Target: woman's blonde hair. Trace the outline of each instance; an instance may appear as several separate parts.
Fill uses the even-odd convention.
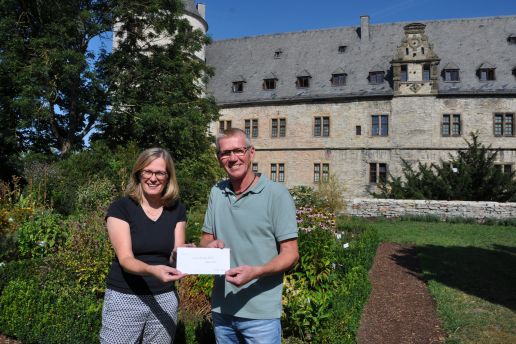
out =
[[[177,182],[175,169],[172,157],[168,151],[162,148],[151,148],[140,153],[133,167],[125,193],[126,196],[130,197],[139,203],[142,203],[143,196],[143,192],[140,180],[141,171],[153,161],[159,158],[163,158],[165,162],[168,175],[168,183],[166,184],[162,194],[161,199],[163,206],[172,206],[179,197],[179,187]]]

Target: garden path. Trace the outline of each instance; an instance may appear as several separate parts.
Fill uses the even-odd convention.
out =
[[[382,243],[379,247],[369,274],[372,285],[372,292],[362,314],[358,337],[358,344],[431,344],[444,343],[446,336],[441,327],[435,308],[435,304],[421,275],[418,258],[414,254],[413,247],[390,243]]]

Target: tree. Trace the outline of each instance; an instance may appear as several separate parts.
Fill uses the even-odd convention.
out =
[[[99,67],[104,55],[97,60],[95,54],[88,50],[90,40],[111,30],[112,23],[109,0],[53,0],[43,1],[1,0],[0,5],[0,63],[12,82],[7,108],[1,109],[16,117],[17,134],[20,140],[22,149],[47,153],[56,152],[66,155],[73,149],[82,148],[84,136],[89,134],[95,124],[106,112],[107,96],[103,71]],[[2,96],[6,96],[4,89]]]
[[[168,148],[177,162],[206,154],[214,139],[207,134],[208,124],[218,118],[218,111],[214,99],[204,94],[204,84],[213,71],[194,54],[210,41],[200,30],[193,30],[187,19],[181,19],[183,3],[177,0],[155,0],[137,1],[127,0],[117,2],[113,12],[119,24],[116,34],[119,43],[117,47],[105,62],[112,99],[112,110],[103,120],[101,133],[94,138],[106,140],[112,147],[134,141],[142,148],[157,146]]]
[[[467,149],[457,151],[456,155],[449,155],[449,161],[445,162],[441,160],[439,164],[432,164],[428,165],[419,163],[417,169],[413,168],[407,161],[403,160],[403,177],[390,176],[389,180],[384,184],[380,186],[380,192],[374,196],[385,198],[411,199],[455,200],[478,201],[491,201],[504,202],[516,199],[516,182],[515,178],[516,172],[504,173],[495,163],[499,150],[484,146],[479,140],[477,133],[471,133],[471,141],[466,140]]]

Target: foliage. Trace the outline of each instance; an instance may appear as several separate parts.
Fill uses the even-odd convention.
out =
[[[4,289],[0,297],[0,332],[13,336],[28,344],[33,343],[59,344],[64,343],[98,343],[98,330],[100,326],[100,315],[102,304],[93,293],[84,291],[80,289],[47,281],[49,283],[43,283],[39,280],[30,277],[12,280]]]
[[[213,71],[196,55],[210,39],[199,30],[193,30],[187,19],[181,19],[183,3],[178,0],[149,0],[144,2],[127,0],[118,2],[113,8],[113,14],[120,23],[114,34],[118,43],[116,48],[106,61],[105,66],[112,95],[113,106],[110,113],[102,120],[101,133],[95,137],[101,137],[113,147],[135,141],[142,149],[156,146],[168,148],[177,164],[186,159],[196,159],[209,150],[213,140],[207,134],[208,124],[218,118],[218,111],[214,99],[205,94],[203,85]],[[173,37],[173,39],[162,39],[165,37]]]
[[[0,76],[9,86],[1,89],[2,115],[10,119],[8,127],[12,136],[15,130],[21,144],[11,149],[40,151],[49,154],[56,151],[65,154],[83,146],[83,140],[107,109],[107,92],[104,74],[99,63],[104,57],[104,51],[98,57],[89,49],[90,41],[111,30],[113,17],[109,11],[110,0],[63,1],[59,0],[39,1],[4,0],[0,4]]]
[[[346,203],[344,200],[343,195],[345,191],[344,185],[338,179],[335,174],[331,174],[328,178],[328,180],[323,182],[322,179],[318,184],[318,188],[316,194],[321,200],[326,210],[334,213],[338,213],[346,209]]]
[[[302,342],[327,343],[355,343],[362,308],[367,300],[370,290],[367,272],[372,263],[378,243],[378,236],[376,231],[366,226],[346,225],[341,224],[339,228],[340,232],[336,235],[329,231],[318,228],[307,232],[301,230],[299,239],[300,261],[293,271],[285,275],[285,285],[283,297],[283,313],[282,320],[287,338],[286,342],[296,343],[295,337]]]
[[[467,149],[457,151],[456,155],[450,155],[447,162],[442,161],[438,164],[429,165],[418,163],[418,168],[414,169],[407,161],[403,160],[403,177],[392,177],[384,184],[379,185],[381,191],[374,196],[382,198],[417,199],[453,200],[505,202],[516,199],[516,170],[509,173],[504,173],[494,165],[499,151],[483,145],[479,140],[477,133],[471,133],[471,141],[466,140]]]
[[[315,208],[306,207],[301,207],[296,210],[296,215],[297,219],[298,227],[300,231],[311,231],[315,229],[320,229],[335,233],[335,214],[324,210],[320,210]]]
[[[290,193],[294,201],[297,209],[302,208],[309,207],[320,208],[324,207],[323,201],[316,193],[313,188],[306,186],[295,186],[289,190]]]
[[[17,233],[17,243],[19,252],[22,257],[32,258],[40,256],[45,256],[56,251],[59,246],[66,240],[68,233],[65,229],[63,217],[58,214],[56,214],[49,210],[38,210],[26,221],[22,223]]]

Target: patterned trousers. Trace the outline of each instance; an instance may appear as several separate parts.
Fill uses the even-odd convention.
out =
[[[144,295],[124,294],[107,288],[105,295],[102,313],[102,326],[100,334],[100,344],[136,344],[141,343],[164,344],[171,344],[173,341],[177,325],[178,299],[175,291],[154,295]]]

